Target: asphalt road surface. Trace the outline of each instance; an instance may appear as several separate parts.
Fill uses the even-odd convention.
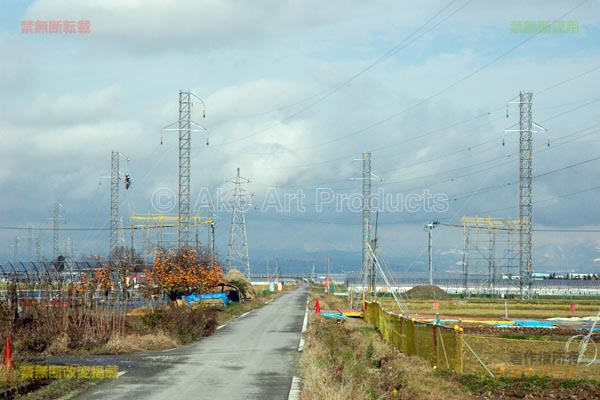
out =
[[[298,349],[306,305],[307,287],[302,287],[285,294],[262,307],[231,321],[211,336],[191,345],[169,351],[122,356],[86,357],[80,362],[87,363],[117,364],[122,374],[117,380],[108,380],[79,395],[77,399],[161,399],[209,399],[213,400],[228,399],[288,399],[293,376],[297,375]]]

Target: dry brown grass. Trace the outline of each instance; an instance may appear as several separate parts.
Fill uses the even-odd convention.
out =
[[[124,336],[120,336],[112,337],[103,347],[104,352],[112,354],[119,354],[135,352],[149,351],[164,350],[179,347],[179,343],[170,336],[161,331],[155,333],[142,335],[136,334],[132,334]]]
[[[348,319],[344,324],[338,324],[334,321],[313,316],[311,325],[305,337],[306,345],[300,363],[303,386],[301,399],[305,400],[322,399],[326,400],[349,399],[421,399],[430,400],[442,398],[450,400],[467,399],[471,398],[454,382],[445,378],[439,374],[424,360],[414,357],[407,357],[395,351],[383,341],[378,333],[362,320]]]
[[[18,374],[15,370],[10,370],[4,366],[0,364],[0,389],[8,388],[13,387],[20,383],[19,379]]]
[[[55,355],[66,354],[69,350],[69,345],[70,341],[69,336],[66,332],[61,333],[53,339],[48,347],[45,352],[46,354],[51,355]]]

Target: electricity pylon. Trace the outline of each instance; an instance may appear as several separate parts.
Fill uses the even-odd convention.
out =
[[[53,221],[53,247],[52,260],[56,260],[59,254],[59,225],[61,218],[61,214],[60,210],[63,209],[63,205],[59,203],[56,203],[54,209],[52,221]]]
[[[245,272],[246,276],[250,279],[250,267],[247,238],[245,219],[245,211],[249,204],[247,192],[242,188],[242,184],[251,182],[249,180],[240,176],[240,168],[237,168],[237,176],[226,181],[234,184],[234,193],[232,205],[232,214],[230,235],[226,263],[226,268],[229,272],[236,263],[241,264],[238,269]]]
[[[362,159],[353,161],[362,161],[363,167],[363,173],[362,178],[351,178],[362,180],[362,187],[363,191],[362,200],[362,267],[361,272],[363,280],[368,288],[369,293],[374,294],[375,290],[376,277],[375,264],[373,258],[370,253],[371,239],[370,235],[371,225],[371,180],[373,176],[378,177],[371,170],[371,152],[363,152]]]
[[[34,261],[38,263],[42,261],[43,255],[43,246],[41,234],[41,230],[40,229],[36,229],[35,238],[34,257]]]
[[[203,119],[205,116],[205,104],[201,99],[190,92],[179,91],[179,120],[176,122],[167,126],[163,130],[179,132],[179,169],[178,224],[178,246],[179,250],[190,247],[190,191],[191,169],[190,157],[191,147],[191,131],[206,131],[206,129],[191,120],[191,112],[193,104],[193,99],[197,100],[203,107]],[[178,128],[170,128],[177,124]]]
[[[533,274],[532,253],[532,180],[533,176],[532,171],[532,133],[541,131],[534,131],[533,126],[544,131],[548,130],[532,121],[532,92],[520,92],[518,101],[511,101],[510,103],[519,105],[519,130],[507,130],[507,132],[519,132],[519,192],[518,196],[519,208],[519,260],[520,292],[522,299],[531,299],[532,295]]]
[[[113,261],[119,254],[117,250],[119,243],[119,225],[120,221],[119,208],[119,189],[122,178],[124,178],[126,174],[120,171],[120,161],[123,157],[127,163],[130,161],[128,157],[117,151],[111,151],[111,173],[110,177],[111,183],[111,196],[110,219],[110,238],[109,261]],[[100,177],[101,180],[109,177]]]

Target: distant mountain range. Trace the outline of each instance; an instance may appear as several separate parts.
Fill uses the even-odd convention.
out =
[[[251,256],[251,268],[254,273],[267,273],[267,265],[271,275],[274,271],[277,264],[284,273],[302,273],[311,274],[314,265],[316,275],[327,273],[327,263],[330,256],[331,260],[330,268],[332,273],[357,272],[361,269],[362,257],[360,252],[333,251],[329,252],[291,252],[284,255],[276,255],[256,250]],[[563,246],[552,245],[534,246],[534,271],[538,272],[559,273],[573,272],[588,273],[597,273],[600,269],[600,249],[595,247],[592,243],[580,243],[575,245]],[[435,251],[433,256],[434,271],[438,274],[453,276],[462,274],[462,266],[463,258],[462,251],[455,249],[441,249]],[[395,272],[404,272],[412,274],[419,274],[428,272],[428,256],[418,258],[410,256],[385,256],[387,262]]]

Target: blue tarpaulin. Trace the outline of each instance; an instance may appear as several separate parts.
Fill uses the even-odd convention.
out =
[[[210,299],[217,299],[222,300],[223,304],[223,305],[227,306],[229,302],[225,293],[210,293],[208,294],[194,294],[186,296],[185,295],[185,300],[190,304],[194,302],[199,302],[203,300]]]
[[[553,322],[549,321],[524,320],[514,320],[515,324],[515,325],[525,327],[553,327],[555,326]]]
[[[320,315],[324,317],[330,318],[341,319],[346,319],[347,317],[341,313],[329,312],[321,312]]]

